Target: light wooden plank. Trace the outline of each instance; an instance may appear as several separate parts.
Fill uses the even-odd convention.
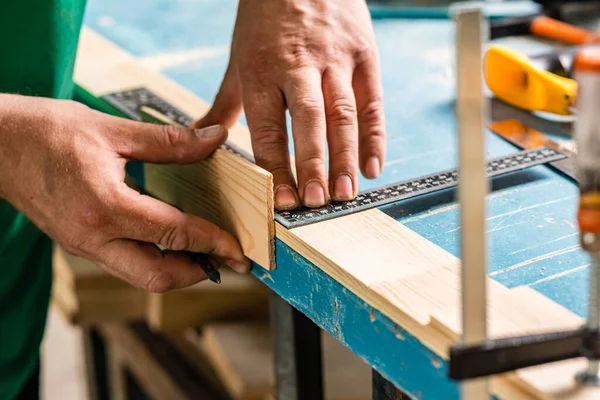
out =
[[[135,288],[125,282],[106,273],[90,261],[71,255],[55,244],[53,256],[53,265],[54,277],[52,299],[68,322],[84,326],[105,322],[112,322],[139,319],[144,317],[147,305],[147,293],[140,289]]]
[[[218,319],[239,316],[258,318],[266,318],[267,310],[267,288],[250,275],[241,275],[226,269],[222,271],[223,284],[217,285],[203,282],[188,288],[160,294],[146,292],[108,274],[88,260],[70,255],[58,246],[55,246],[53,261],[54,276],[52,300],[67,321],[84,327],[111,322],[121,322],[146,319],[153,328],[169,332],[179,331],[187,327]]]
[[[458,259],[378,210],[370,210],[341,218],[289,230],[276,223],[276,237],[314,264],[370,305],[384,314],[439,355],[447,358],[449,346],[457,341],[461,327],[449,327],[450,331],[433,320],[453,305],[459,310],[460,287],[459,283],[460,263]],[[88,30],[84,30],[80,47],[86,51],[80,52],[76,72],[76,81],[81,85],[96,88],[98,94],[147,84],[159,95],[191,115],[200,115],[208,109],[205,103],[159,74],[145,70],[130,57]],[[560,398],[552,388],[552,368],[547,366],[548,375],[523,375],[522,384],[506,378],[493,379],[491,384],[494,394],[501,393],[511,399]],[[229,138],[237,146],[247,151],[251,150],[248,130],[236,124]],[[561,313],[573,314],[550,300],[544,311],[544,319],[554,319],[553,315]],[[510,290],[490,279],[486,282],[491,297]],[[538,311],[525,300],[512,313],[524,315]],[[572,376],[580,370],[567,363],[561,363],[562,373]],[[518,323],[515,333],[525,333],[529,328]],[[496,311],[496,305],[492,304],[489,312],[493,322]],[[117,60],[108,63],[102,60]]]
[[[273,185],[271,175],[243,158],[226,150],[216,149],[209,159],[196,164],[172,165],[144,164],[145,188],[148,193],[170,204],[176,205],[184,211],[199,216],[212,222],[235,235],[238,239],[246,256],[267,269],[275,268],[274,259]],[[142,121],[181,126],[169,118],[150,108],[142,107]]]
[[[149,324],[153,329],[168,332],[177,332],[191,326],[201,326],[207,322],[225,318],[231,318],[254,319],[267,318],[268,310],[268,289],[253,277],[246,275],[240,275],[232,271],[221,270],[223,284],[217,285],[203,282],[188,288],[171,291],[159,294],[154,293],[150,294],[146,318]]]
[[[266,269],[274,268],[273,180],[271,174],[239,156],[224,150],[217,150],[211,157],[196,164],[182,165],[159,165],[145,164],[145,189],[152,195],[185,211],[207,219],[233,234],[239,240],[245,255]],[[165,79],[154,80],[155,74],[139,68],[134,59],[88,30],[83,31],[81,41],[87,46],[80,46],[75,73],[75,81],[92,94],[98,97],[108,93],[135,87],[144,86],[161,96],[175,97],[170,89],[178,86]],[[208,107],[196,100],[183,108],[178,101],[173,104],[191,115],[200,115]]]
[[[209,359],[231,397],[236,400],[263,400],[269,398],[274,399],[274,379],[272,345],[268,324],[235,323],[211,324],[203,327],[200,335],[194,330],[188,330],[185,335],[191,342],[196,344]],[[371,398],[371,369],[347,348],[327,334],[322,332],[325,398],[329,400],[366,400]]]
[[[121,379],[119,375],[124,373],[123,366],[129,368],[146,392],[156,399],[189,400],[189,397],[165,371],[162,366],[152,355],[148,350],[127,327],[116,324],[108,324],[100,327],[101,332],[105,338],[109,346],[111,359],[117,361],[112,365],[120,371],[110,371],[111,384],[117,393],[122,386]]]

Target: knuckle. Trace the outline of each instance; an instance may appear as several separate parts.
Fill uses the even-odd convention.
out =
[[[275,148],[281,146],[287,146],[287,136],[283,128],[279,124],[275,123],[266,123],[258,126],[253,130],[252,135],[254,144],[260,147],[264,147]]]
[[[298,159],[298,164],[300,168],[311,171],[314,171],[322,169],[326,166],[323,158],[320,154],[309,152]]]
[[[207,252],[217,254],[224,254],[226,249],[224,238],[224,231],[217,226],[212,224],[206,227],[206,235],[208,239],[209,237],[209,242],[205,244],[206,249],[207,247]]]
[[[284,63],[286,65],[291,69],[297,69],[307,65],[310,55],[310,53],[306,45],[302,43],[293,42],[286,45],[283,52],[281,56]]]
[[[166,143],[158,143],[161,145],[167,145],[170,153],[179,158],[183,155],[183,151],[185,148],[185,146],[181,146],[183,140],[183,136],[184,130],[174,126],[170,125],[163,125],[161,129],[162,131],[162,136],[165,142]]]
[[[264,130],[255,137],[253,141],[254,156],[258,165],[274,173],[275,170],[284,168],[288,170],[287,164],[289,163],[288,158],[286,155],[288,150],[288,139],[286,134],[280,130],[272,129],[274,130]]]
[[[165,271],[159,270],[154,270],[146,274],[143,280],[141,287],[149,292],[156,293],[163,293],[173,288],[174,284],[174,280],[171,274]]]
[[[344,144],[338,149],[330,153],[333,164],[338,165],[344,167],[348,165],[353,163],[356,159],[356,148],[348,144]]]
[[[355,59],[357,63],[370,62],[377,57],[377,52],[373,42],[365,38],[359,38],[354,43],[354,49],[353,54]]]
[[[361,136],[360,145],[361,149],[361,153],[365,153],[380,152],[384,149],[385,139],[385,132],[383,128],[377,127],[371,127],[366,134]]]
[[[327,110],[326,116],[328,120],[336,125],[343,126],[355,125],[356,111],[355,103],[345,98],[341,98],[333,101],[330,105]]]
[[[162,246],[170,250],[179,251],[187,250],[190,246],[189,238],[188,236],[181,226],[177,224],[172,224],[174,225],[169,225],[163,228],[163,231],[160,236],[159,243]]]
[[[315,99],[311,97],[304,97],[296,100],[296,104],[295,108],[297,111],[299,117],[305,120],[311,121],[320,118],[322,115],[322,106],[320,102]]]
[[[360,119],[365,123],[373,125],[374,124],[379,124],[383,122],[383,105],[382,100],[378,98],[370,101],[365,104],[359,111]]]

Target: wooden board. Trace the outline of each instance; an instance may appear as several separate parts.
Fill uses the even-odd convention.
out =
[[[267,310],[267,288],[250,275],[241,275],[229,270],[222,271],[223,284],[215,285],[209,282],[202,282],[189,288],[172,291],[160,294],[152,293],[133,287],[127,283],[105,272],[88,260],[70,255],[56,244],[54,251],[53,260],[54,279],[52,300],[68,322],[85,327],[110,322],[122,322],[146,319],[153,328],[171,332],[179,331],[190,326],[200,325],[208,321],[237,317],[248,319],[266,318]]]
[[[259,400],[274,399],[274,380],[272,345],[268,324],[246,324],[245,323],[211,324],[203,327],[200,335],[194,330],[187,330],[186,337],[200,347],[212,364],[231,397],[235,400]],[[371,369],[349,350],[323,331],[322,336],[323,349],[325,400],[366,400],[371,398]]]
[[[69,322],[84,326],[93,325],[98,323],[131,320],[144,318],[147,305],[147,293],[140,289],[135,288],[123,281],[108,274],[88,260],[70,255],[56,244],[54,249],[53,260],[54,279],[52,300]]]
[[[241,243],[245,255],[266,269],[274,269],[273,183],[271,174],[233,153],[218,149],[211,157],[194,165],[146,165],[145,188],[150,194],[187,212],[193,213],[211,221],[235,235]],[[161,96],[170,93],[169,88],[176,86],[165,78],[155,80],[156,74],[138,71],[136,61],[89,30],[83,30],[81,42],[89,44],[79,47],[75,77],[76,82],[87,91],[97,97],[117,91],[143,86]],[[183,98],[173,104],[190,115],[200,116],[207,107],[205,103],[197,101],[187,102]]]
[[[209,282],[203,282],[188,288],[176,290],[160,294],[153,293],[149,295],[147,318],[148,324],[154,329],[169,332],[176,332],[192,326],[200,326],[207,322],[223,319],[239,318],[244,320],[267,318],[268,312],[268,289],[252,276],[246,275],[240,275],[232,271],[221,270],[222,284],[216,285]]]
[[[148,348],[127,326],[116,324],[109,324],[101,326],[100,330],[106,342],[108,354],[109,389],[112,396],[117,399],[127,399],[127,395],[125,379],[125,374],[130,373],[141,387],[145,393],[157,400],[192,400],[194,397],[178,384],[176,380],[154,355],[152,349]]]
[[[449,328],[442,324],[444,312],[449,312],[451,306],[459,307],[460,289],[460,263],[458,259],[378,210],[374,209],[332,220],[289,230],[276,223],[275,236],[370,305],[385,315],[442,357],[447,358],[449,346],[454,343],[461,333],[458,327]],[[79,48],[89,50],[80,52],[76,72],[77,84],[96,88],[94,93],[104,93],[139,86],[140,82],[151,83],[151,89],[175,106],[192,115],[204,114],[208,106],[187,91],[158,74],[144,69],[133,58],[88,30],[84,30]],[[574,390],[575,380],[556,379],[553,367],[545,366],[540,368],[547,373],[525,374],[518,372],[520,379],[516,381],[509,375],[496,377],[490,383],[495,394],[510,394],[509,399],[559,398],[566,392]],[[491,321],[495,314],[513,314],[516,322],[514,333],[521,334],[530,329],[517,317],[538,313],[541,321],[555,321],[554,315],[563,314],[578,318],[555,302],[547,301],[545,310],[539,310],[529,299],[531,292],[515,292],[520,306],[509,311],[496,302],[492,302],[488,311]],[[248,130],[238,125],[230,133],[230,141],[249,152],[251,148]],[[488,278],[488,295],[492,298],[512,291]],[[600,388],[585,388],[577,392],[581,398],[600,398]],[[564,376],[574,376],[579,370],[574,363],[558,363]],[[496,337],[504,330],[493,324],[489,332],[489,337]],[[556,381],[564,382],[564,386],[557,387]],[[453,335],[448,335],[447,328],[452,329]]]

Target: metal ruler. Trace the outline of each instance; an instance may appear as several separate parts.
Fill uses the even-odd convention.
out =
[[[412,198],[441,190],[456,187],[458,180],[458,170],[454,169],[412,179],[359,193],[357,197],[351,201],[338,202],[334,201],[318,209],[312,209],[304,207],[288,211],[275,211],[275,220],[280,223],[288,229],[330,219]],[[141,120],[140,108],[144,106],[152,108],[173,120],[185,126],[189,126],[193,122],[192,118],[182,112],[146,88],[138,88],[102,96],[103,99],[132,119]],[[526,169],[530,167],[565,159],[566,155],[555,149],[544,146],[492,159],[486,163],[487,174],[490,178]],[[245,151],[227,142],[223,147],[254,163],[253,157]]]

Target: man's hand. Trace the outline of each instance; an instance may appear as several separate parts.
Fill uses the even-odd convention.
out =
[[[378,58],[369,12],[364,0],[240,0],[229,66],[213,107],[205,117],[193,126],[198,127],[216,124],[233,125],[244,107],[252,138],[254,154],[258,164],[274,175],[276,208],[293,209],[299,204],[298,195],[305,205],[315,207],[325,204],[330,197],[336,200],[349,200],[357,195],[358,164],[366,178],[375,178],[380,174],[385,156],[385,132]],[[298,183],[298,191],[290,167],[285,115],[286,107],[291,113]],[[325,156],[326,142],[329,148],[329,179],[327,178]]]
[[[131,159],[157,163],[190,163],[203,159],[226,140],[226,129],[218,126],[195,130],[139,123],[102,114],[75,102],[23,97],[11,95],[0,95],[0,197],[4,198],[71,253],[88,258],[102,266],[109,272],[139,287],[155,292],[188,286],[206,278],[201,268],[193,263],[181,250],[206,253],[240,272],[248,270],[249,265],[238,243],[233,236],[201,218],[182,213],[175,208],[150,197],[139,194],[125,185],[125,163]],[[161,251],[155,244],[163,246],[167,251]]]

